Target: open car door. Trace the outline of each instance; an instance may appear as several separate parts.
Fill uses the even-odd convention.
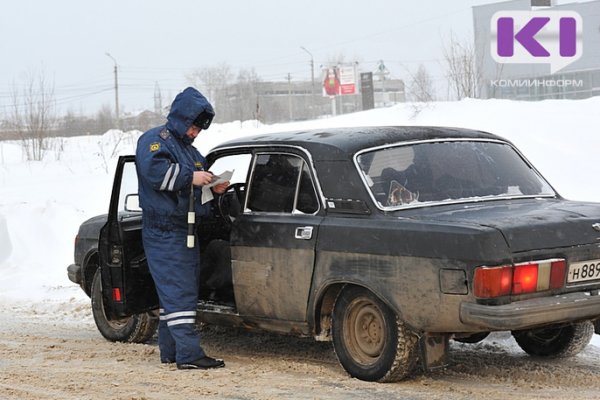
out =
[[[150,274],[142,243],[141,231],[142,225],[142,212],[139,206],[138,187],[134,156],[121,156],[118,161],[113,186],[107,223],[101,230],[99,241],[99,249],[102,284],[102,290],[106,313],[108,318],[117,318],[129,316],[158,308],[159,304],[153,280]]]

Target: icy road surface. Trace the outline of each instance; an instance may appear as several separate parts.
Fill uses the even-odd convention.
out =
[[[79,299],[66,302],[48,302],[31,306],[19,305],[5,305],[0,313],[0,398],[4,400],[96,399],[159,400],[203,398],[236,399],[479,399],[586,399],[600,398],[600,348],[591,345],[575,358],[563,360],[532,359],[522,352],[508,334],[494,334],[484,341],[475,345],[452,343],[449,366],[442,370],[426,373],[418,370],[408,380],[390,384],[369,383],[348,377],[336,360],[331,344],[296,338],[213,327],[203,327],[204,346],[208,354],[225,358],[227,368],[211,371],[179,371],[173,365],[160,365],[157,343],[141,344],[112,343],[103,339],[95,327],[88,302]]]

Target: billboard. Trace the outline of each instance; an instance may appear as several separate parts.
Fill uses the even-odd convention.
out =
[[[373,76],[372,72],[360,73],[361,84],[362,104],[362,109],[365,110],[374,109],[374,95]]]
[[[353,95],[356,94],[356,69],[355,65],[342,66],[336,66],[324,68],[322,71],[323,85],[323,96]]]

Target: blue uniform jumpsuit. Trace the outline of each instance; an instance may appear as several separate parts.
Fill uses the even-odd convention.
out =
[[[150,271],[155,283],[160,303],[159,344],[161,362],[191,363],[205,356],[195,324],[198,295],[198,280],[200,264],[200,255],[197,243],[194,248],[187,248],[187,217],[193,172],[204,169],[205,159],[192,144],[193,140],[185,134],[195,119],[201,112],[215,113],[206,98],[194,88],[187,88],[174,98],[166,125],[148,130],[139,138],[136,153],[136,164],[139,186],[140,205],[143,211],[142,240]],[[197,220],[209,212],[208,205],[201,206],[201,188],[195,188],[195,208]]]

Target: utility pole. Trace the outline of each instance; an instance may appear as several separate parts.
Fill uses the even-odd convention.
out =
[[[310,57],[311,77],[311,115],[314,119],[315,115],[315,88],[314,67],[314,59],[312,53],[302,46],[299,47],[307,53],[308,53]]]
[[[118,67],[116,59],[111,55],[107,52],[105,54],[113,60],[114,64],[114,79],[115,101],[115,112],[117,127],[118,129],[120,126],[119,107],[118,86]]]
[[[291,78],[291,74],[289,73],[287,74],[288,88],[288,99],[289,117],[289,121],[292,121],[293,119],[292,104],[292,93]]]
[[[162,116],[163,112],[162,107],[162,96],[158,82],[156,80],[155,85],[154,100],[154,104],[155,114]]]

